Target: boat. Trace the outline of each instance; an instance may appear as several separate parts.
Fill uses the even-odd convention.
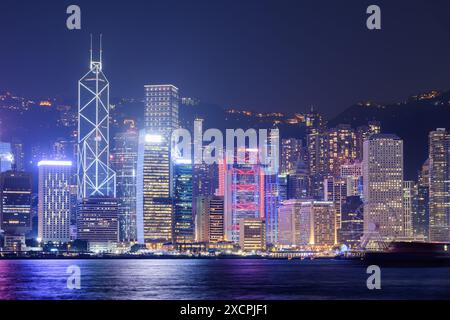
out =
[[[430,265],[450,265],[450,243],[442,242],[417,242],[395,241],[388,245],[387,250],[378,252],[366,252],[364,255],[363,261],[368,264],[381,265],[407,266]]]

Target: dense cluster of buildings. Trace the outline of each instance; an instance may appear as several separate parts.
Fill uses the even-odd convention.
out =
[[[404,181],[403,140],[394,134],[382,133],[380,124],[374,121],[356,129],[344,124],[329,129],[319,112],[311,112],[300,119],[308,130],[305,138],[283,137],[279,143],[280,165],[278,171],[268,173],[261,163],[229,163],[224,159],[214,164],[197,163],[176,157],[171,147],[172,131],[180,128],[179,105],[182,101],[178,88],[170,85],[145,85],[144,125],[139,130],[131,120],[125,130],[110,137],[109,83],[102,70],[102,59],[94,60],[91,53],[90,71],[79,81],[79,102],[76,161],[61,160],[58,156],[38,161],[37,245],[64,245],[78,240],[87,242],[90,252],[128,250],[134,245],[149,250],[206,251],[229,251],[264,252],[270,250],[305,250],[326,251],[338,247],[355,249],[381,249],[391,240],[450,241],[450,133],[442,128],[429,133],[429,156],[420,171],[417,181]],[[3,251],[20,251],[26,248],[25,236],[32,229],[32,175],[24,171],[21,143],[0,143],[0,223]],[[248,148],[246,154],[260,151]]]

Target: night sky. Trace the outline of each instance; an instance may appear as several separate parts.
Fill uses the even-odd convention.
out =
[[[111,96],[143,98],[143,84],[172,83],[180,88],[182,96],[197,97],[203,101],[233,107],[257,110],[294,112],[305,111],[311,104],[331,117],[355,102],[368,99],[383,102],[399,101],[412,94],[429,89],[450,89],[450,0],[397,1],[333,0],[328,1],[205,0],[146,0],[44,1],[0,0],[0,91],[7,90],[29,97],[58,97],[71,100],[77,96],[77,80],[87,71],[89,55],[89,33],[104,33],[104,70],[111,83]],[[66,7],[71,4],[79,4],[82,12],[82,31],[69,31],[66,27]],[[366,7],[371,4],[380,5],[382,12],[382,31],[369,31],[366,27]]]

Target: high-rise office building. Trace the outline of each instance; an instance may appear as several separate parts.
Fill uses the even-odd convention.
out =
[[[90,248],[98,247],[102,248],[101,251],[110,251],[115,247],[119,239],[118,214],[118,204],[116,198],[100,197],[88,197],[79,202],[77,228],[77,239],[84,240],[88,242]]]
[[[148,132],[163,135],[169,142],[173,130],[178,128],[179,124],[178,123],[179,97],[178,88],[170,84],[165,85],[145,85],[145,128]]]
[[[195,239],[197,242],[216,243],[224,240],[224,198],[221,196],[199,196],[197,203],[197,214],[195,218]]]
[[[148,134],[145,129],[140,131],[139,138],[137,169],[137,236],[139,244],[145,244],[149,247],[159,246],[173,240],[172,223],[173,225],[173,211],[171,167],[171,162],[168,142],[163,135],[153,134]]]
[[[111,153],[111,164],[113,169],[116,173],[116,195],[119,205],[119,240],[122,242],[133,242],[137,240],[136,211],[136,188],[138,148],[138,142],[139,134],[136,129],[131,128],[126,131],[117,133],[114,138],[114,147]]]
[[[72,159],[72,155],[73,151],[72,147],[72,143],[68,140],[62,138],[58,138],[53,144],[52,157],[55,160],[63,160]]]
[[[324,181],[324,200],[326,201],[333,202],[335,207],[336,221],[335,225],[338,231],[341,227],[341,212],[343,204],[346,202],[347,196],[347,188],[346,179],[336,177],[332,176],[328,176]]]
[[[70,198],[70,238],[71,240],[75,240],[77,239],[77,235],[78,205],[78,188],[76,184],[72,184],[69,186]]]
[[[171,135],[173,130],[178,128],[179,124],[178,117],[178,106],[179,102],[178,87],[170,85],[145,85],[145,129],[141,130],[139,139],[137,185],[137,220],[138,242],[149,247],[158,247],[165,243],[173,241],[173,202],[174,170],[171,158]]]
[[[309,173],[311,180],[310,189],[310,195],[316,199],[323,199],[323,178],[328,174],[327,159],[326,140],[326,136],[323,132],[315,131],[307,135],[308,164],[309,169]]]
[[[302,155],[302,140],[293,138],[286,139],[281,139],[281,150],[280,173],[284,174],[288,174],[292,172],[296,169],[297,163]]]
[[[239,221],[239,232],[240,234],[239,239],[239,243],[241,250],[246,251],[262,251],[266,250],[266,240],[265,229],[266,231],[264,220],[259,218],[240,218]]]
[[[368,139],[372,134],[377,134],[381,133],[381,126],[379,122],[377,121],[371,121],[367,124],[369,125],[359,126],[356,130],[356,158],[360,160],[364,159],[363,158],[363,151],[364,141]]]
[[[11,170],[13,166],[14,158],[11,148],[11,144],[7,142],[0,142],[0,172],[5,172]]]
[[[78,176],[77,174],[78,196],[79,200],[90,197],[115,197],[115,172],[110,168],[109,129],[109,83],[102,70],[102,50],[100,47],[100,56],[97,61],[93,60],[91,43],[90,69],[79,81],[78,88]]]
[[[287,195],[286,199],[309,199],[311,196],[311,177],[310,177],[307,165],[303,160],[304,159],[299,159],[297,163],[295,168],[287,175],[287,192],[286,190]]]
[[[72,162],[68,161],[47,161],[43,160],[38,163],[39,171],[38,210],[38,238],[44,243],[52,242],[53,243],[65,243],[70,241],[70,213],[71,209],[70,196],[70,185]]]
[[[404,236],[403,205],[403,141],[395,135],[391,134],[372,134],[364,143],[364,166],[363,170],[364,198],[364,233],[368,236],[371,234],[384,240],[390,240]]]
[[[429,137],[429,241],[450,241],[450,133],[441,127],[440,129],[430,132]]]
[[[360,245],[363,234],[364,220],[364,206],[360,196],[349,196],[343,204],[341,211],[341,227],[338,233],[338,242],[345,245],[351,249],[357,249]]]
[[[18,139],[13,138],[12,140],[11,147],[14,161],[13,162],[13,166],[15,171],[23,171],[25,170],[24,149],[23,143]]]
[[[300,237],[300,213],[303,201],[304,202],[308,200],[301,200],[293,199],[291,200],[287,200],[282,202],[279,209],[278,222],[278,245],[287,246],[301,246]]]
[[[329,248],[333,246],[337,243],[336,226],[335,227],[336,219],[335,208],[333,202],[317,201],[311,201],[307,202],[303,202],[300,211],[300,245],[316,248]]]
[[[7,171],[0,174],[0,229],[4,231],[5,235],[5,248],[8,250],[20,251],[25,244],[25,236],[31,229],[31,213],[32,197],[31,199],[32,189],[31,174],[24,172]]]
[[[264,180],[264,202],[266,233],[266,240],[268,244],[276,244],[278,236],[278,213],[280,201],[279,193],[278,174],[267,174],[262,177]]]
[[[403,198],[403,209],[404,215],[403,214],[404,233],[405,238],[413,238],[414,234],[413,233],[413,229],[412,218],[416,215],[417,207],[417,186],[414,181],[404,181],[403,188],[404,195]]]
[[[265,214],[264,193],[264,169],[258,164],[227,164],[225,175],[225,224],[226,240],[239,243],[240,232],[239,231],[239,220],[245,218],[255,218],[264,219]],[[256,152],[252,150],[251,152]]]
[[[363,167],[362,162],[358,161],[353,162],[355,163],[341,165],[340,177],[346,181],[347,189],[347,196],[358,196],[363,197]]]
[[[193,176],[193,167],[191,162],[185,161],[182,159],[176,159],[173,164],[174,172],[173,178],[174,184],[173,199],[174,203],[173,230],[173,239],[175,243],[194,242],[194,222],[192,202]]]
[[[428,239],[429,233],[429,161],[428,158],[423,165],[419,173],[417,189],[417,208],[416,212],[413,212],[412,221],[413,234],[415,238]]]
[[[356,158],[356,134],[349,124],[347,125],[342,124],[334,128],[329,129],[326,134],[326,153],[327,171],[333,176],[340,176],[340,171],[341,165],[353,162]]]

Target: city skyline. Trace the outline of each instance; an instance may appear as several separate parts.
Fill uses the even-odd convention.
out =
[[[4,40],[8,49],[0,52],[0,70],[6,70],[0,80],[0,299],[237,299],[318,299],[448,298],[450,255],[450,63],[450,41],[443,41],[450,28],[443,12],[450,4],[439,0],[433,5],[423,1],[370,4],[365,0],[354,0],[350,10],[340,4],[265,0],[227,3],[199,1],[194,4],[135,0],[126,6],[114,2],[44,3],[40,15],[44,23],[30,14],[36,4],[4,0],[12,14],[26,6],[28,10],[16,20],[0,17],[0,25],[12,23]],[[220,313],[224,310],[188,306],[179,314]],[[250,303],[245,307],[256,315],[262,307]],[[407,19],[422,17],[422,29]],[[66,24],[56,28],[56,12]],[[25,57],[31,57],[18,69],[15,64]],[[9,49],[18,53],[8,64]],[[235,307],[242,316],[244,304]],[[24,53],[22,41],[31,49]]]

